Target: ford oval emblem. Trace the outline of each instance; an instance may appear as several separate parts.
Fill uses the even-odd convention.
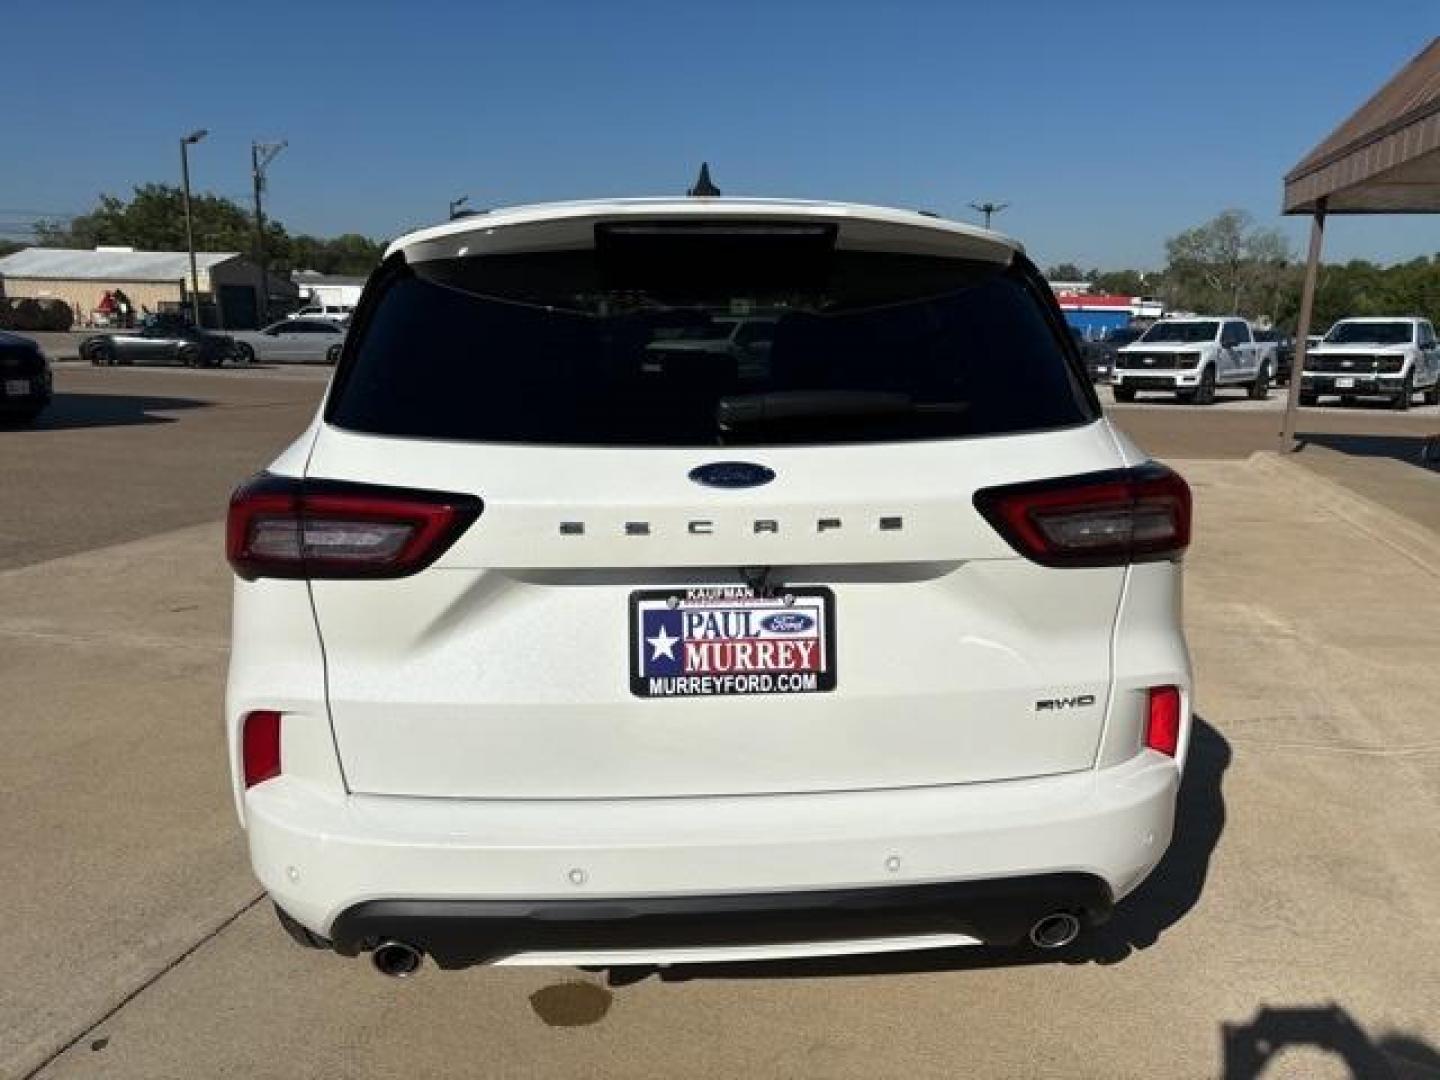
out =
[[[801,633],[810,629],[814,624],[814,619],[808,615],[796,612],[772,614],[759,620],[761,627],[768,632],[788,634]]]
[[[776,473],[767,466],[745,462],[716,462],[699,466],[691,470],[688,475],[692,481],[708,486],[720,488],[744,488],[760,486],[775,479]]]

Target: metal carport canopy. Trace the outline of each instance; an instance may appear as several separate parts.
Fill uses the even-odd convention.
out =
[[[1335,214],[1408,213],[1440,213],[1440,39],[1435,39],[1295,166],[1284,178],[1283,213],[1312,215],[1312,225],[1296,340],[1296,348],[1282,433],[1282,450],[1291,445],[1304,365],[1326,215]]]

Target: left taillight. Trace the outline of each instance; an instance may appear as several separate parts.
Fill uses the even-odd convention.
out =
[[[245,789],[281,775],[281,734],[282,714],[277,711],[262,710],[246,713],[242,730],[242,759]]]
[[[434,562],[480,515],[484,503],[473,495],[261,474],[239,487],[231,498],[227,520],[227,558],[240,578],[397,578],[415,573]]]

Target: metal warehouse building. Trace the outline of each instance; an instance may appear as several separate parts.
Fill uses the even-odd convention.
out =
[[[85,250],[34,247],[0,258],[0,295],[11,298],[46,298],[63,300],[73,309],[77,325],[88,325],[106,290],[123,289],[137,313],[179,310],[188,302],[190,277],[189,256],[184,252],[163,252],[107,247]],[[220,328],[253,328],[259,324],[264,277],[256,265],[236,252],[196,252],[197,283],[203,323]],[[271,276],[271,295],[294,297],[298,291],[289,281]]]

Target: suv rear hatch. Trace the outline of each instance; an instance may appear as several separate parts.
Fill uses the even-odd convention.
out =
[[[682,205],[578,212],[422,239],[392,256],[366,290],[307,465],[306,482],[341,481],[478,496],[484,511],[430,566],[398,579],[311,581],[337,746],[351,791],[414,796],[565,799],[834,791],[984,781],[1085,769],[1093,763],[1108,703],[1111,635],[1126,573],[1121,566],[1053,569],[1021,557],[975,507],[976,492],[1002,484],[1118,468],[1121,456],[1075,363],[1048,291],[1021,254],[995,238],[898,214],[891,220],[809,209]]]

